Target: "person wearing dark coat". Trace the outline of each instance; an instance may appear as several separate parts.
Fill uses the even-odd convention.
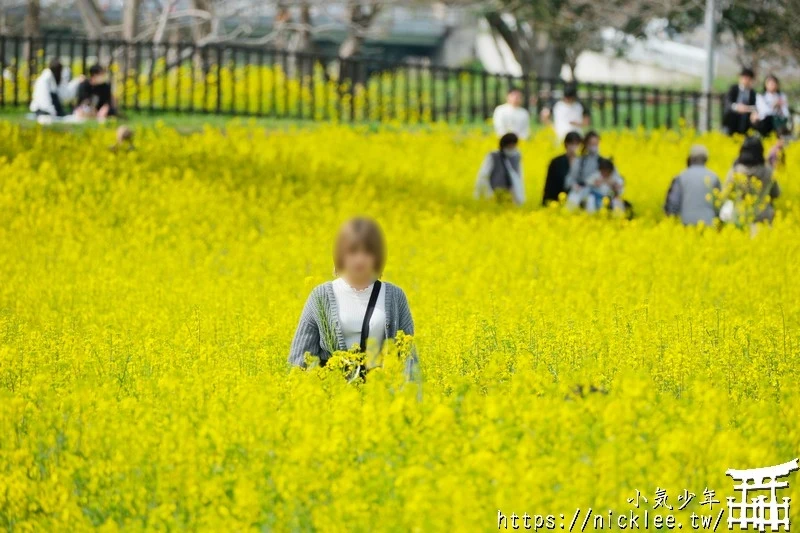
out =
[[[724,126],[729,135],[740,134],[746,134],[752,126],[752,117],[756,111],[756,105],[757,95],[754,88],[755,74],[751,69],[746,68],[741,71],[738,84],[732,86],[729,90],[726,96],[725,107]]]
[[[573,162],[577,157],[582,141],[581,135],[574,131],[566,134],[564,142],[565,149],[565,153],[552,159],[548,167],[543,196],[543,205],[546,206],[552,202],[559,202],[561,194],[568,194],[567,178]]]

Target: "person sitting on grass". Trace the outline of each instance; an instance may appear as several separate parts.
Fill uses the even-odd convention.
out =
[[[522,205],[525,201],[525,194],[522,174],[521,155],[518,149],[518,136],[513,133],[507,133],[500,138],[499,149],[491,152],[486,156],[479,170],[475,186],[474,195],[476,199],[495,197],[502,202],[510,198],[516,205]]]
[[[38,116],[53,117],[63,117],[67,115],[67,103],[74,99],[79,84],[83,82],[83,77],[69,81],[69,69],[65,68],[58,59],[53,59],[47,68],[43,70],[34,83],[30,106],[30,111]]]
[[[764,92],[756,96],[756,112],[753,118],[757,130],[763,137],[767,137],[776,131],[780,136],[781,131],[785,129],[790,119],[790,110],[787,97],[781,90],[778,77],[771,75],[766,78],[764,86]]]
[[[764,148],[761,139],[755,135],[745,139],[740,150],[739,156],[730,170],[726,180],[725,189],[731,197],[732,206],[741,205],[746,206],[741,210],[733,209],[734,217],[719,215],[726,222],[734,222],[740,225],[749,222],[757,223],[764,222],[771,224],[775,216],[773,201],[780,196],[780,188],[773,176],[773,169],[768,165],[764,155]],[[724,211],[732,211],[728,209],[723,206]],[[744,220],[740,215],[744,212]],[[751,200],[747,201],[749,196]]]
[[[600,158],[598,164],[598,170],[587,180],[588,190],[588,194],[586,200],[586,211],[592,213],[606,206],[615,210],[625,210],[625,205],[622,199],[622,195],[624,187],[624,180],[616,170],[614,163],[612,159]]]
[[[785,150],[787,143],[791,137],[791,132],[785,125],[783,128],[777,131],[778,136],[776,142],[770,150],[768,154],[767,160],[769,164],[773,169],[783,169],[786,164],[786,157]]]
[[[101,121],[110,116],[116,115],[116,108],[110,84],[108,81],[106,69],[98,63],[89,68],[89,77],[82,82],[79,86],[77,96],[78,106],[75,113],[84,117],[95,117]]]
[[[757,96],[753,86],[755,78],[755,73],[750,68],[744,68],[741,72],[739,78],[739,83],[731,87],[726,95],[725,103],[726,111],[724,117],[724,128],[729,135],[740,134],[746,134],[751,127],[751,118],[756,110],[756,104]]]
[[[569,173],[566,180],[566,188],[569,190],[567,204],[572,207],[585,206],[588,192],[587,186],[589,179],[597,173],[600,158],[600,135],[595,131],[589,131],[583,139],[583,145],[581,155],[572,162]]]
[[[572,166],[577,159],[582,141],[582,139],[579,133],[572,131],[566,134],[564,142],[565,149],[565,153],[552,159],[548,167],[543,196],[543,207],[555,202],[559,202],[562,194],[566,195],[569,191],[567,183],[567,178],[570,172]]]
[[[693,145],[690,150],[687,167],[678,176],[674,178],[669,189],[664,209],[667,215],[680,217],[682,223],[687,226],[693,226],[702,223],[706,226],[712,226],[717,215],[715,202],[721,188],[721,183],[719,177],[707,167],[709,156],[708,149],[702,145]]]

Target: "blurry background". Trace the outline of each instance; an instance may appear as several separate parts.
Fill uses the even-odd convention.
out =
[[[0,5],[0,33],[30,36],[113,38],[152,43],[190,41],[198,45],[228,43],[268,46],[292,51],[334,54],[342,58],[361,55],[396,61],[413,59],[450,67],[478,65],[490,72],[516,75],[532,72],[542,78],[576,77],[584,82],[634,83],[699,85],[704,72],[706,55],[704,17],[710,3],[716,19],[715,74],[730,80],[742,64],[791,77],[798,74],[797,56],[800,49],[800,13],[788,0],[621,0],[604,2],[588,0],[405,1],[393,0],[347,1],[297,0],[272,1],[242,0],[1,0]]]

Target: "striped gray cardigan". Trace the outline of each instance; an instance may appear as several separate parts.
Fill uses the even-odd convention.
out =
[[[326,361],[334,351],[345,351],[349,348],[346,346],[340,323],[338,306],[331,282],[326,282],[313,289],[305,305],[292,343],[288,360],[291,365],[305,367],[304,357],[307,352]],[[399,331],[414,336],[414,324],[406,296],[400,287],[387,282],[382,282],[385,292],[385,312],[386,316],[385,339],[394,339]],[[412,365],[416,367],[416,355]]]

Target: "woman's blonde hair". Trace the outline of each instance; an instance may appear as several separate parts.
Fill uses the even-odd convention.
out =
[[[382,276],[386,260],[386,246],[383,232],[376,221],[367,217],[356,217],[349,220],[342,225],[337,236],[333,252],[334,268],[334,273],[340,273],[343,268],[344,255],[349,251],[360,249],[373,256],[375,260],[375,271],[378,276]]]

